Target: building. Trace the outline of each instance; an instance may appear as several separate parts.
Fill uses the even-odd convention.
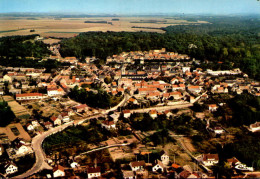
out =
[[[260,122],[255,122],[255,123],[250,125],[249,127],[252,132],[255,132],[260,131]]]
[[[132,170],[133,171],[143,171],[145,168],[145,161],[133,161],[135,162],[130,162],[130,166]]]
[[[46,97],[41,93],[25,93],[23,94],[16,94],[16,99],[17,101],[21,101],[36,100],[40,100]]]
[[[132,115],[131,114],[130,110],[123,110],[123,114],[124,118],[128,118]]]
[[[149,113],[149,115],[152,116],[150,117],[154,119],[157,118],[157,111],[155,110],[151,110]]]
[[[219,161],[219,159],[218,154],[202,154],[201,162],[206,166],[212,166],[218,163]]]
[[[64,167],[63,167],[59,165],[58,165],[54,167],[53,170],[53,176],[54,178],[59,177],[64,177],[65,176]]]
[[[164,172],[164,168],[165,168],[163,163],[159,160],[157,160],[156,164],[152,167],[152,171],[155,172],[160,172],[158,173]]]
[[[165,151],[162,156],[161,154],[161,160],[165,167],[166,166],[169,164],[170,160],[169,156]]]
[[[209,107],[209,111],[212,112],[217,111],[217,107],[218,108],[216,104],[209,104],[208,107]]]
[[[89,178],[94,178],[102,176],[101,175],[101,171],[100,167],[91,167],[87,169],[88,178],[91,179]]]
[[[54,125],[61,125],[62,122],[61,119],[54,116],[53,116],[49,119],[51,119]]]
[[[5,168],[6,175],[7,174],[12,174],[17,172],[18,171],[18,167],[12,162],[8,162],[10,163],[6,164],[4,168]]]
[[[117,128],[116,127],[116,126],[114,122],[115,121],[113,121],[106,120],[101,123],[102,128],[106,128],[108,130]]]
[[[80,112],[84,112],[88,110],[88,106],[85,104],[83,104],[81,105],[76,106],[72,109],[74,109],[74,111],[80,113]]]

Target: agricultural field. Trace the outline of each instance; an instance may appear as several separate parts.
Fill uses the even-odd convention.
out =
[[[75,36],[82,32],[97,31],[113,31],[117,32],[122,31],[134,32],[141,31],[154,32],[165,33],[160,28],[166,27],[172,25],[186,25],[193,24],[208,23],[205,21],[197,21],[195,22],[178,19],[162,17],[122,17],[116,18],[116,20],[112,17],[102,17],[80,18],[59,18],[37,17],[33,18],[19,17],[0,17],[0,37],[5,36],[18,35],[22,35],[39,34],[44,37],[52,36],[57,37],[63,37],[67,38]]]

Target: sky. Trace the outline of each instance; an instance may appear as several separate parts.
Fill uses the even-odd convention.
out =
[[[197,14],[260,14],[260,0],[0,0],[0,13],[21,12],[28,12],[51,13],[72,13],[95,14],[157,14],[161,13],[166,14],[174,13]]]

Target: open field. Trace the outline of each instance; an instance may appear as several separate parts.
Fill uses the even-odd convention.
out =
[[[5,127],[1,127],[0,130],[0,139],[1,143],[4,143],[8,141],[12,141],[18,137],[24,139],[26,141],[30,141],[31,139],[31,137],[29,135],[24,129],[20,123],[17,123],[13,124],[9,124],[9,125]]]
[[[72,37],[82,32],[95,31],[104,31],[102,32],[111,31],[117,31],[115,32],[124,31],[135,32],[139,31],[156,32],[162,33],[165,32],[159,28],[166,27],[172,25],[184,25],[193,24],[208,23],[203,21],[194,22],[178,19],[159,17],[119,17],[117,21],[112,21],[113,17],[73,18],[59,18],[59,19],[43,17],[30,18],[22,17],[17,18],[9,17],[2,17],[0,20],[0,36],[23,35],[35,34],[39,34],[44,37],[52,36],[59,37]],[[96,22],[100,22],[102,21],[106,21],[109,23],[94,23]],[[35,30],[35,32],[30,32],[30,30]],[[83,23],[86,21],[91,23]]]

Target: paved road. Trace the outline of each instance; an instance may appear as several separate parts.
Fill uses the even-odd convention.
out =
[[[61,131],[74,124],[74,121],[71,121],[71,122],[63,124],[63,125],[53,128],[41,134],[39,134],[32,139],[32,147],[35,153],[36,161],[32,168],[26,172],[18,176],[14,177],[15,178],[24,178],[32,175],[44,169],[52,169],[46,162],[46,158],[45,153],[42,148],[42,144],[45,138],[46,138],[49,136]],[[93,118],[97,118],[103,115],[101,114],[97,114],[86,118],[80,121],[85,121],[90,119]]]
[[[42,148],[42,144],[45,138],[51,135],[61,131],[70,126],[74,124],[78,125],[92,118],[97,118],[102,116],[103,114],[98,113],[98,114],[93,115],[81,120],[76,122],[72,121],[68,123],[62,125],[51,129],[43,133],[39,134],[32,139],[32,147],[35,153],[36,161],[32,168],[26,172],[18,176],[14,177],[15,178],[24,178],[32,175],[44,169],[53,169],[47,163],[45,153]],[[181,108],[189,107],[193,105],[194,104],[189,103],[187,104],[183,104],[174,106],[170,106],[156,107],[157,110],[165,110]],[[124,98],[117,106],[105,111],[105,114],[111,111],[116,110],[119,106],[123,106],[130,96],[126,95],[125,94]],[[130,111],[137,112],[147,112],[155,108],[148,108],[146,109],[132,110]]]

